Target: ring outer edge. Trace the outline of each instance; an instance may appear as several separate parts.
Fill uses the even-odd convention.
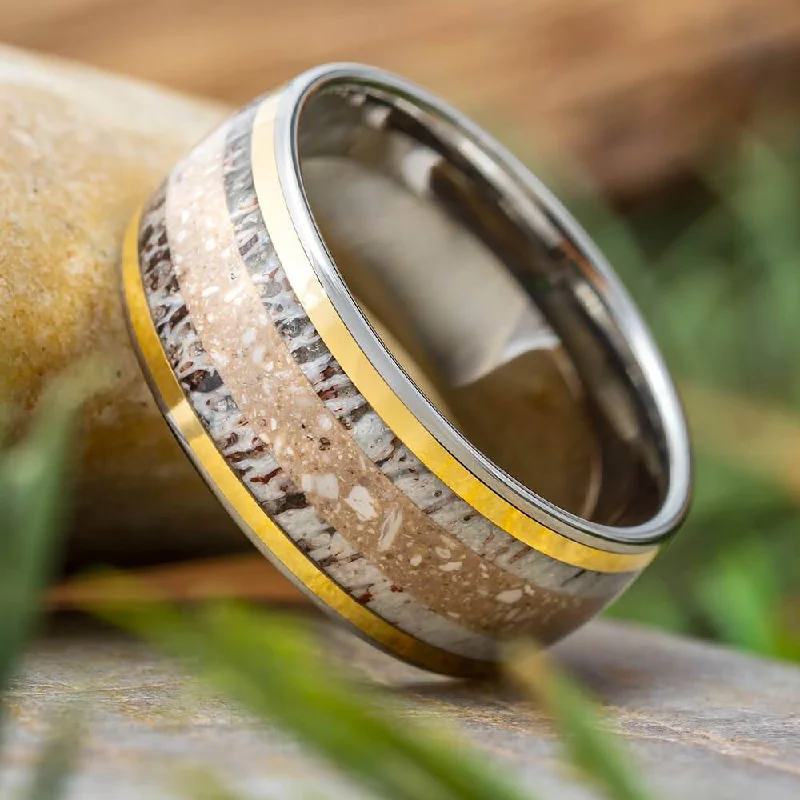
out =
[[[369,643],[409,664],[429,671],[460,678],[481,678],[496,672],[495,662],[468,658],[429,644],[401,630],[358,602],[299,551],[292,541],[262,509],[227,464],[191,407],[168,362],[153,322],[142,283],[138,244],[138,236],[141,214],[140,208],[132,218],[125,235],[121,262],[123,306],[133,345],[146,381],[166,422],[195,468],[235,522],[267,559],[322,610],[350,629]]]
[[[268,234],[295,294],[326,345],[352,381],[378,415],[431,472],[467,503],[509,535],[547,556],[579,568],[606,573],[640,572],[659,554],[660,546],[652,544],[626,552],[618,552],[592,547],[555,531],[522,512],[475,476],[442,445],[400,400],[360,347],[333,305],[315,271],[311,257],[293,223],[290,210],[285,200],[275,150],[276,121],[282,97],[280,92],[264,98],[259,105],[253,125],[251,166],[256,193]]]

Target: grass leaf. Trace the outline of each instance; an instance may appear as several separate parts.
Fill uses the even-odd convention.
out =
[[[699,594],[703,609],[722,638],[738,647],[762,654],[777,654],[782,648],[777,615],[778,598],[771,584],[770,576],[773,571],[768,552],[761,548],[744,546],[716,560],[705,576],[700,586]]]
[[[592,783],[610,800],[647,800],[651,797],[636,774],[632,758],[624,749],[618,739],[605,729],[598,708],[579,687],[565,675],[556,670],[548,658],[532,645],[520,642],[508,647],[507,671],[514,682],[528,695],[539,702],[551,716],[563,742],[568,760],[584,778]]]
[[[73,432],[75,413],[89,389],[81,372],[69,378],[56,382],[44,396],[27,436],[0,453],[0,518],[3,529],[0,539],[0,607],[4,610],[0,617],[0,689],[7,686],[20,651],[32,628],[37,614],[40,595],[49,578],[57,556],[57,538],[65,515],[69,490],[69,468],[73,454]]]
[[[181,774],[180,779],[175,783],[176,793],[189,797],[193,800],[246,800],[243,796],[236,793],[231,789],[215,774],[206,770],[193,770],[190,772]]]
[[[47,741],[33,774],[31,783],[24,796],[26,800],[58,800],[64,795],[69,778],[74,769],[80,753],[81,729],[79,717],[74,713],[69,713],[59,720],[54,732]]]
[[[234,605],[212,606],[192,616],[152,603],[103,610],[103,616],[151,641],[172,654],[189,656],[208,682],[265,719],[269,719],[368,788],[391,800],[485,800],[531,800],[481,758],[453,737],[380,710],[386,699],[356,686],[323,659],[312,637],[296,623]]]

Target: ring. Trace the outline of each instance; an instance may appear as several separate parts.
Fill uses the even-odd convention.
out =
[[[319,605],[392,654],[430,670],[462,676],[491,670],[500,640],[526,634],[548,645],[603,610],[642,571],[687,514],[692,482],[689,440],[680,402],[660,355],[629,297],[601,254],[561,204],[525,167],[478,127],[434,96],[394,75],[361,65],[338,64],[312,69],[234,114],[180,162],[130,225],[123,256],[124,297],[131,334],[150,387],[178,441],[236,522],[269,559]]]

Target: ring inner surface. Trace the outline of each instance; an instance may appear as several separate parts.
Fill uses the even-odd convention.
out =
[[[626,527],[643,524],[657,513],[666,496],[669,475],[664,434],[644,375],[602,299],[602,279],[541,202],[504,172],[502,190],[495,179],[502,168],[481,153],[454,125],[432,111],[380,90],[339,83],[319,88],[307,97],[299,115],[298,131],[301,177],[314,220],[344,282],[382,342],[428,400],[472,445],[529,490],[569,513],[599,524]]]

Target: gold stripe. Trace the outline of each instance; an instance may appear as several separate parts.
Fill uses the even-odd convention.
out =
[[[457,676],[483,675],[492,668],[489,663],[460,656],[431,645],[401,631],[358,602],[304,556],[261,508],[223,458],[191,408],[166,358],[150,313],[142,281],[138,250],[139,213],[131,222],[125,238],[122,265],[124,290],[131,329],[152,384],[173,422],[182,435],[195,461],[206,475],[213,488],[242,528],[256,540],[323,604],[391,653],[426,669]]]
[[[312,487],[306,493],[319,519],[335,529],[391,582],[400,586],[445,622],[462,627],[464,636],[492,636],[509,629],[509,607],[496,596],[520,587],[520,577],[480,555],[442,528],[367,457],[355,439],[320,398],[274,324],[255,324],[264,314],[264,304],[238,249],[222,182],[224,130],[211,135],[172,175],[167,195],[166,218],[174,274],[198,336],[233,399],[254,432],[267,444],[277,464],[298,488],[312,467],[324,473],[330,469],[319,457],[317,438],[325,434],[336,454],[337,497],[325,497]],[[553,630],[563,630],[565,620],[584,617],[598,608],[599,598],[584,598],[552,592],[533,583],[515,605],[517,613],[541,620],[540,638],[552,638]],[[447,560],[460,565],[456,573],[443,572],[437,559],[424,558],[419,566],[409,570],[409,559],[446,541]],[[388,615],[376,601],[371,609],[408,633],[446,650],[454,650],[444,639],[426,637],[423,627],[411,627]],[[344,499],[355,489],[367,489],[375,515],[364,520]],[[399,513],[403,523],[389,553],[378,547],[389,515]],[[483,652],[457,649],[458,654],[486,659]],[[280,409],[273,427],[266,409]],[[208,296],[202,289],[210,285],[225,288]],[[543,612],[556,604],[563,612],[555,615]],[[227,289],[236,295],[234,303],[225,298]],[[259,357],[261,366],[254,366],[253,355],[269,353]],[[320,429],[321,417],[331,424]],[[298,420],[305,418],[307,423],[302,430]],[[212,244],[213,256],[205,247]]]
[[[402,402],[365,355],[332,304],[316,275],[293,224],[281,187],[275,154],[275,116],[280,96],[274,95],[265,99],[259,107],[255,118],[252,139],[252,167],[255,189],[268,232],[292,288],[324,342],[354,384],[380,417],[426,467],[467,503],[508,534],[550,557],[580,568],[601,572],[628,572],[642,570],[657,555],[657,548],[631,553],[614,553],[594,548],[555,532],[523,513],[477,478],[446,450]]]

